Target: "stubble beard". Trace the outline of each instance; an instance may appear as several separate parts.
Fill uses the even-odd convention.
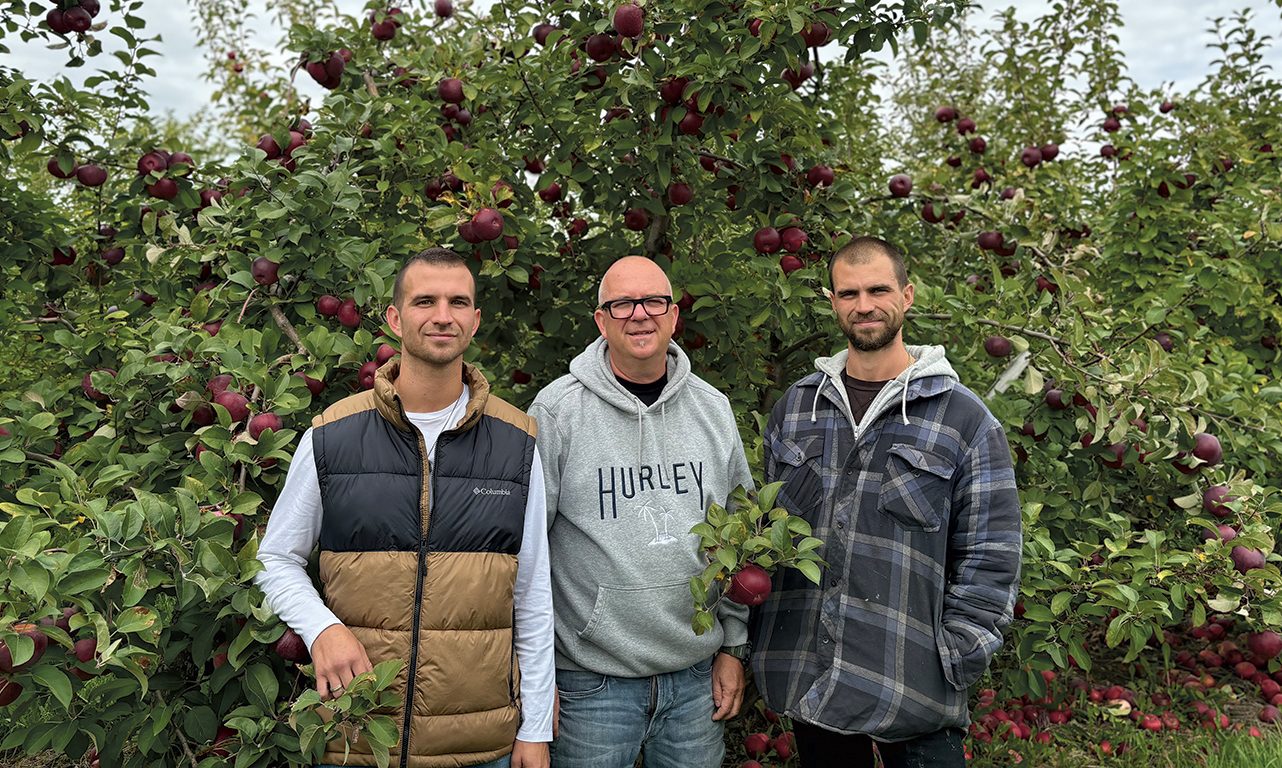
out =
[[[859,322],[859,318],[842,324],[842,329],[851,346],[862,352],[876,352],[890,345],[896,338],[902,326],[902,319],[898,321],[889,316],[883,316],[882,330],[874,335],[860,335],[855,323]]]

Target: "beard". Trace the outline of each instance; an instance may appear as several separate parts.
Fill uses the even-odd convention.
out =
[[[883,314],[880,318],[883,322],[880,329],[861,332],[855,324],[861,320],[876,319],[867,317],[859,318],[841,323],[841,327],[851,346],[862,352],[873,352],[883,349],[895,340],[903,324],[902,318],[897,319]]]

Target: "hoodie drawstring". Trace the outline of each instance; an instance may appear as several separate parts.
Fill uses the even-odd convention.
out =
[[[637,449],[638,453],[637,466],[642,466],[643,425],[642,420],[642,404],[639,398],[636,402],[638,421],[638,428]]]
[[[901,374],[904,378],[902,386],[903,387],[901,401],[901,417],[905,426],[910,424],[906,411],[907,405],[907,395],[909,388],[909,383],[911,380],[911,373],[913,369],[920,361],[915,361]]]
[[[817,402],[819,398],[819,394],[822,387],[822,381],[819,387],[816,388],[815,395],[812,404],[811,418],[810,420],[812,424],[816,423],[817,419],[816,415],[817,411]]]
[[[666,421],[666,401],[661,404],[661,417],[663,430],[662,434],[667,435],[669,434]],[[661,440],[661,447],[664,466],[669,466],[667,452],[666,453],[667,440]]]

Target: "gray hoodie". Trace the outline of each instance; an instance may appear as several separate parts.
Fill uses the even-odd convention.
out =
[[[538,446],[545,472],[556,640],[556,667],[624,677],[641,677],[684,669],[725,647],[746,643],[747,608],[722,599],[713,629],[697,637],[690,627],[694,607],[688,581],[708,564],[690,528],[704,520],[709,504],[724,503],[736,485],[753,486],[742,443],[727,397],[691,372],[688,356],[672,342],[667,351],[668,381],[658,400],[648,407],[619,384],[609,364],[606,342],[602,337],[571,361],[570,372],[541,391],[528,411],[538,422]]]

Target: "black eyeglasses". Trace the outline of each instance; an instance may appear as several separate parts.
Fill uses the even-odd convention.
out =
[[[613,319],[624,320],[631,318],[637,305],[641,305],[648,316],[660,316],[666,314],[673,303],[671,296],[648,296],[636,299],[619,299],[601,303],[600,308],[606,311]]]

